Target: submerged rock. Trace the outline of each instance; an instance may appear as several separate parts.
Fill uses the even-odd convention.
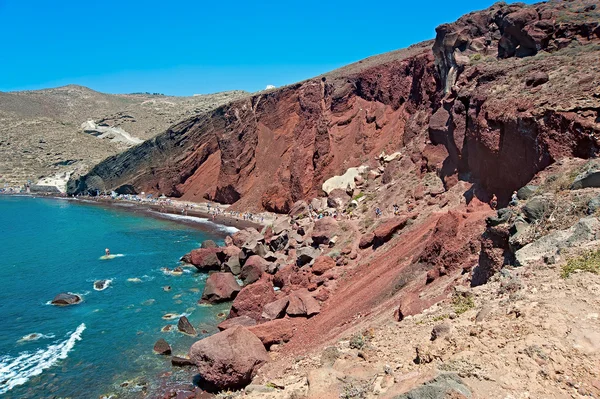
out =
[[[230,389],[241,389],[250,383],[260,367],[270,359],[266,350],[259,338],[244,327],[236,326],[196,342],[190,349],[190,359],[195,363],[202,378],[201,387],[206,390],[215,391]]]
[[[175,356],[171,357],[171,362],[172,366],[179,367],[184,367],[193,366],[195,365],[191,359],[183,357]]]
[[[179,331],[188,335],[194,336],[198,335],[195,329],[191,324],[189,321],[186,316],[181,316],[179,320],[177,326]]]
[[[112,280],[98,280],[94,282],[94,288],[95,290],[100,291],[105,290],[109,285],[111,281]]]
[[[51,302],[52,305],[59,306],[63,306],[74,305],[79,303],[83,300],[82,299],[79,295],[68,293],[61,293],[57,295],[56,295],[52,301]]]
[[[154,348],[153,348],[155,352],[161,355],[167,355],[171,354],[171,348],[169,344],[162,338],[155,343]]]

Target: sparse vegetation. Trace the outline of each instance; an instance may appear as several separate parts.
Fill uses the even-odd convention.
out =
[[[475,64],[479,62],[483,59],[482,55],[478,53],[476,53],[469,56],[470,64]]]
[[[454,311],[458,316],[474,308],[475,304],[471,295],[466,295],[456,294],[453,298],[452,303]]]
[[[343,387],[340,396],[341,399],[362,399],[367,397],[367,393],[369,390],[367,384],[363,383],[362,384],[355,382],[347,382]]]
[[[366,337],[361,333],[356,333],[358,334],[353,335],[349,342],[350,348],[357,349],[362,349],[366,345],[367,341]]]
[[[572,274],[576,272],[588,272],[596,274],[600,274],[600,250],[590,251],[580,257],[569,259],[565,265],[563,265],[561,272],[561,278],[568,278]]]

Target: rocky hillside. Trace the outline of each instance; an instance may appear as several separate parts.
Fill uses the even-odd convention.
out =
[[[479,181],[487,194],[496,193],[503,202],[511,192],[527,183],[537,172],[563,156],[589,157],[597,151],[600,66],[595,62],[600,56],[600,31],[596,1],[583,1],[543,3],[531,6],[499,4],[438,28],[435,42],[426,42],[407,49],[371,58],[314,79],[233,102],[204,115],[191,118],[174,126],[153,140],[99,164],[83,179],[71,183],[71,193],[104,187],[115,188],[128,183],[137,191],[151,191],[192,200],[209,199],[242,207],[286,212],[295,201],[319,195],[324,180],[361,164],[373,166],[374,158],[382,152],[407,154],[427,171],[437,171],[447,190],[459,180]]]
[[[75,170],[85,172],[92,166],[109,156],[114,155],[163,131],[170,125],[188,117],[209,111],[229,101],[243,97],[245,92],[230,92],[190,97],[173,97],[147,94],[113,95],[96,92],[84,87],[71,85],[59,88],[31,91],[0,93],[0,182],[19,187],[28,180],[35,182],[41,177],[67,174]]]

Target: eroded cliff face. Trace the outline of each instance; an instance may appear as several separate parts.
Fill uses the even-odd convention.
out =
[[[353,166],[372,163],[378,153],[401,151],[422,164],[423,171],[436,171],[448,189],[460,179],[477,181],[484,190],[474,194],[484,198],[494,192],[503,200],[514,190],[524,185],[540,170],[562,156],[589,157],[598,151],[595,135],[600,134],[600,70],[597,61],[600,56],[600,31],[595,0],[532,5],[497,5],[438,28],[435,43],[429,42],[396,52],[368,59],[323,76],[228,104],[207,115],[183,121],[156,138],[99,164],[88,175],[70,182],[70,193],[115,189],[125,185],[130,190],[160,193],[193,201],[208,199],[249,209],[263,208],[286,213],[294,202],[320,195],[322,181]]]

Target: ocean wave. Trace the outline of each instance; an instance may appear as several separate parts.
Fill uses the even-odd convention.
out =
[[[98,291],[102,291],[108,288],[110,284],[111,284],[113,280],[111,279],[106,279],[104,280],[100,280],[94,281],[93,288],[94,286],[94,290]],[[102,282],[102,284],[98,284],[99,286],[97,287],[96,283],[99,283]]]
[[[45,349],[41,349],[33,353],[29,352],[22,352],[17,357],[5,356],[0,357],[0,394],[3,394],[15,387],[24,384],[32,377],[39,375],[45,370],[51,367],[59,361],[68,357],[68,353],[72,350],[76,343],[82,339],[81,335],[87,326],[83,323],[77,327],[77,328],[66,340],[50,345]]]
[[[183,215],[174,214],[157,212],[155,211],[151,211],[152,213],[157,214],[163,217],[175,220],[190,221],[190,222],[199,223],[210,225],[222,231],[227,233],[232,234],[240,230],[235,227],[223,225],[211,221],[207,218],[200,217]]]

